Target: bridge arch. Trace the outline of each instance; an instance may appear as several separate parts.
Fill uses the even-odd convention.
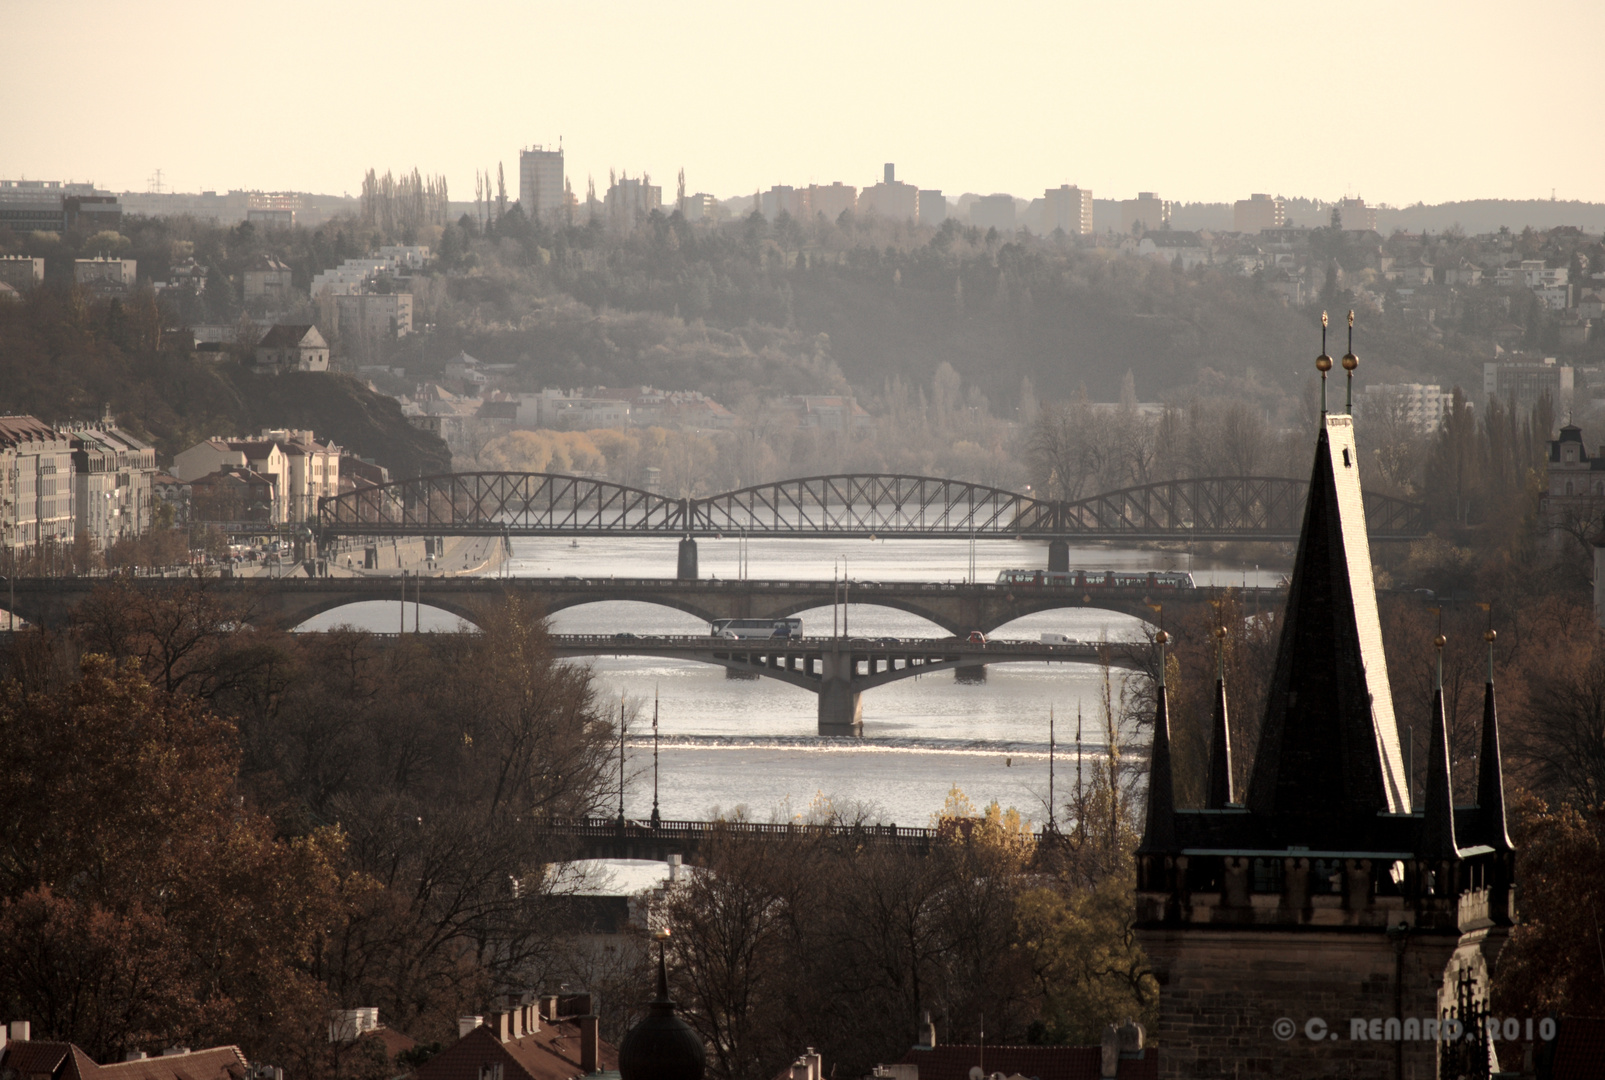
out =
[[[1172,537],[1208,539],[1256,534],[1269,539],[1295,539],[1300,532],[1308,488],[1308,479],[1256,476],[1204,477],[1164,481],[1107,492],[1062,504],[1062,531],[1067,539],[1079,534],[1126,535],[1134,539]],[[1368,529],[1376,538],[1418,536],[1428,531],[1425,506],[1369,490],[1363,494]]]
[[[696,598],[670,591],[666,592],[650,592],[630,597],[598,597],[579,595],[564,595],[542,599],[543,608],[548,616],[561,612],[604,603],[638,603],[678,611],[692,616],[706,623],[710,623],[723,616],[715,609],[697,602]]]
[[[866,593],[863,597],[852,595],[849,589],[849,604],[856,607],[879,607],[898,611],[921,618],[954,636],[962,636],[975,627],[963,626],[963,620],[956,621],[941,612],[914,600],[896,596],[880,596]],[[804,611],[817,610],[830,606],[819,602],[818,598],[805,598],[791,601],[765,611],[764,617],[772,616],[776,618],[788,617]]]
[[[320,499],[319,522],[326,533],[486,534],[539,533],[554,535],[657,532],[671,535],[685,531],[686,501],[603,480],[548,473],[476,472],[443,474],[405,479]]]
[[[298,630],[313,619],[349,607],[372,604],[383,605],[389,609],[390,626],[379,626],[377,632],[384,633],[394,631],[402,602],[398,595],[387,598],[377,598],[371,595],[338,595],[324,597],[308,598],[308,602],[285,610],[281,616],[281,623],[294,619],[289,629]],[[459,598],[444,594],[427,596],[421,603],[422,609],[431,609],[459,619],[475,631],[480,630],[484,617],[484,611],[475,605],[461,602]],[[410,628],[413,624],[414,599],[409,598],[405,603],[406,625]]]
[[[697,534],[745,532],[767,536],[866,536],[1030,537],[1048,538],[1055,534],[1059,504],[979,483],[907,474],[871,474],[855,473],[817,476],[774,481],[691,501],[691,527]]]

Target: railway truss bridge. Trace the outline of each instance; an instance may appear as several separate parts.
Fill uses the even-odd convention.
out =
[[[1080,541],[1293,541],[1299,533],[1308,486],[1307,480],[1273,477],[1207,477],[1148,484],[1070,501],[1051,500],[971,482],[910,475],[846,474],[777,481],[701,498],[677,498],[601,480],[546,473],[477,472],[414,478],[325,498],[319,503],[318,526],[322,536],[461,536],[552,537],[659,536],[679,539],[678,577],[697,577],[696,541],[698,537],[1031,540],[1049,544],[1049,570],[1067,570],[1069,543]],[[1369,534],[1374,541],[1420,539],[1429,524],[1424,506],[1369,491],[1364,497]]]

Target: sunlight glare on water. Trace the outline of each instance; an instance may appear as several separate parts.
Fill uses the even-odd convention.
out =
[[[759,821],[804,814],[817,795],[870,810],[874,820],[924,826],[955,785],[979,806],[995,800],[1041,822],[1047,814],[1049,709],[1056,711],[1060,800],[1073,785],[1076,715],[1081,709],[1087,746],[1102,753],[1102,673],[1094,664],[991,664],[984,683],[960,683],[951,671],[910,678],[868,691],[863,695],[863,740],[817,737],[816,698],[809,691],[767,678],[730,678],[717,666],[647,657],[605,656],[590,661],[601,693],[615,712],[622,694],[628,711],[626,814],[645,819],[652,802],[650,721],[655,694],[660,714],[659,806],[665,818],[699,818],[740,809]],[[965,541],[844,541],[765,540],[748,543],[745,576],[755,580],[830,580],[846,571],[854,581],[964,581],[971,577],[971,545]],[[668,578],[675,573],[676,543],[665,538],[514,540],[506,576]],[[707,624],[683,612],[644,602],[608,601],[561,610],[550,617],[554,633],[700,634]],[[1191,570],[1199,585],[1255,583],[1255,568],[1192,561],[1185,552],[1091,548],[1070,550],[1071,567]],[[1080,608],[1034,614],[997,628],[992,637],[1036,640],[1047,630],[1085,640],[1134,638],[1141,630],[1138,620],[1117,612]],[[944,631],[920,617],[887,608],[851,602],[846,619],[854,636],[937,637]],[[975,580],[992,582],[1002,569],[1046,566],[1045,544],[983,540],[974,544]],[[371,602],[329,612],[306,624],[304,629],[323,629],[343,622],[391,633],[400,625],[398,603]],[[742,576],[740,540],[698,540],[701,576],[728,580]],[[833,610],[828,606],[799,613],[807,636],[831,635]],[[423,631],[456,629],[456,618],[425,604],[418,622]],[[1282,571],[1263,567],[1258,581],[1271,586]],[[1123,672],[1112,672],[1113,694],[1120,694]],[[408,604],[405,627],[412,630],[415,611]]]

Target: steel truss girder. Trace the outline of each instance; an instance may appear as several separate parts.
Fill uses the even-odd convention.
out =
[[[1071,502],[1054,502],[977,483],[912,475],[846,474],[777,481],[698,499],[678,499],[606,481],[556,474],[478,472],[414,478],[322,499],[318,516],[324,532],[349,534],[670,535],[741,535],[775,537],[1066,538],[1293,538],[1299,533],[1308,484],[1305,480],[1271,477],[1190,478],[1122,489]],[[1386,495],[1365,493],[1368,530],[1377,538],[1421,537],[1429,529],[1425,507]]]

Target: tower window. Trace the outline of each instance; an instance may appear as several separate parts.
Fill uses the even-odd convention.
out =
[[[1350,453],[1348,448],[1344,448],[1342,452],[1344,464],[1346,468],[1351,467]]]

